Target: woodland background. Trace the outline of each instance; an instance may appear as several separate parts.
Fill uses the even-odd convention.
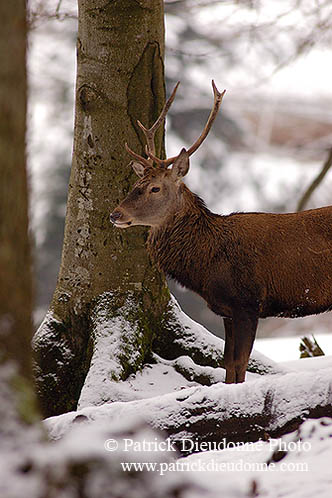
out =
[[[180,0],[165,2],[166,22],[166,78],[168,92],[179,79],[181,83],[176,102],[169,113],[166,137],[168,155],[174,155],[180,147],[193,141],[200,131],[211,104],[210,80],[214,78],[219,86],[228,90],[218,117],[206,145],[192,158],[190,171],[186,180],[190,188],[204,198],[209,208],[223,214],[235,211],[293,211],[307,187],[321,170],[332,143],[331,51],[330,7],[328,2],[298,2],[294,0],[270,3],[249,1],[233,2]],[[75,0],[65,0],[58,2],[33,0],[29,49],[29,70],[30,92],[28,145],[31,195],[31,211],[35,250],[37,297],[35,321],[41,323],[55,287],[60,261],[72,147],[77,11]],[[331,318],[328,314],[299,320],[271,319],[261,321],[257,336],[306,334],[331,330]],[[190,316],[218,335],[223,337],[222,324],[198,296],[170,281],[170,287],[183,308]],[[330,171],[313,194],[307,208],[331,204],[332,176]],[[110,198],[110,210],[116,204]]]

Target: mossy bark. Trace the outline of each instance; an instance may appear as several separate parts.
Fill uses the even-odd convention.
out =
[[[139,368],[150,351],[152,338],[157,323],[167,306],[169,296],[163,276],[150,263],[145,248],[146,229],[138,227],[124,232],[113,228],[109,221],[109,214],[126,194],[135,180],[135,175],[128,166],[129,158],[124,147],[126,140],[135,151],[144,153],[144,141],[137,124],[137,119],[147,125],[151,124],[160,112],[165,98],[164,75],[164,35],[163,2],[159,0],[152,1],[120,0],[111,2],[79,0],[79,22],[77,48],[77,71],[74,146],[72,167],[69,190],[62,259],[57,285],[49,312],[34,339],[37,362],[37,382],[45,415],[53,415],[75,408],[94,348],[92,315],[96,321],[96,310],[102,310],[98,304],[102,299],[104,317],[109,323],[126,301],[129,293],[133,303],[137,303],[128,319],[140,330],[144,330],[144,337],[136,359],[135,369]],[[123,356],[121,379],[133,368]],[[157,152],[161,155],[163,147],[163,130],[157,136]],[[111,291],[112,299],[106,316],[104,294]],[[109,329],[110,341],[113,332]]]

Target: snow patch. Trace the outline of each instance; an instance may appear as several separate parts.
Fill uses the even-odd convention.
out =
[[[144,332],[139,330],[134,321],[129,321],[128,316],[132,313],[135,308],[135,304],[129,293],[126,301],[122,307],[117,309],[116,312],[109,312],[115,297],[110,293],[105,293],[99,297],[98,302],[93,313],[93,329],[91,335],[93,342],[93,353],[89,370],[80,397],[78,404],[79,408],[92,405],[96,406],[109,401],[117,400],[121,390],[122,384],[118,382],[125,373],[123,365],[124,357],[128,363],[134,367],[139,361],[141,353],[135,345],[136,341]],[[128,357],[128,351],[130,351],[130,357]]]

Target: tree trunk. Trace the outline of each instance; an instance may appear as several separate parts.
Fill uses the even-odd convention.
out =
[[[165,96],[163,59],[164,51],[163,0],[125,0],[110,2],[80,0],[77,51],[77,78],[73,161],[69,189],[62,261],[57,285],[49,311],[34,340],[38,360],[37,383],[45,414],[52,415],[75,408],[93,352],[97,325],[108,322],[107,331],[108,341],[112,342],[118,333],[117,324],[123,315],[116,368],[108,374],[114,379],[122,379],[140,367],[149,353],[153,334],[157,332],[169,299],[169,294],[163,278],[150,263],[145,248],[146,229],[138,228],[123,232],[113,228],[108,220],[110,212],[126,194],[136,178],[128,165],[129,159],[124,147],[126,141],[141,154],[144,150],[144,140],[137,124],[137,118],[147,125],[154,121],[162,108]],[[163,145],[162,129],[157,138],[157,151],[161,152]]]
[[[0,294],[0,392],[1,440],[7,434],[12,437],[15,432],[18,440],[18,434],[36,413],[33,404],[31,363],[32,309],[32,291],[31,264],[28,231],[28,208],[25,145],[26,111],[26,8],[24,0],[16,2],[1,2],[0,7],[1,28],[0,35],[0,174],[0,273],[1,277]],[[11,442],[15,441],[10,437]]]

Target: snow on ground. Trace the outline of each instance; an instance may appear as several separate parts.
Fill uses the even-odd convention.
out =
[[[140,357],[134,337],[141,332],[133,330],[133,324],[127,320],[128,310],[132,310],[134,305],[129,295],[127,301],[122,308],[117,310],[116,315],[109,319],[107,317],[107,303],[112,301],[112,293],[105,293],[100,299],[100,306],[99,317],[94,319],[93,340],[93,353],[89,370],[83,386],[78,404],[79,409],[90,406],[96,406],[113,401],[131,401],[137,399],[149,398],[158,393],[167,393],[197,384],[195,378],[204,376],[205,382],[198,381],[205,384],[211,384],[224,381],[225,375],[224,370],[195,364],[189,356],[183,356],[172,361],[167,361],[155,355],[153,362],[128,378],[125,382],[121,382],[121,355],[127,355],[127,348],[130,343],[136,355],[132,354],[129,360],[134,368]],[[195,322],[182,311],[174,297],[172,298],[174,325],[181,330],[173,340],[186,351],[192,351],[193,347],[197,350],[212,357],[215,363],[219,364],[224,345],[224,341],[212,334],[201,325]],[[286,371],[285,367],[281,367],[261,353],[252,351],[251,365],[256,367],[255,371],[261,371],[265,373],[280,373]],[[257,378],[257,374],[248,373],[247,379]]]
[[[318,370],[328,368],[332,369],[332,334],[315,334],[315,338],[325,354],[325,356],[299,359],[300,352],[299,351],[300,337],[298,336],[293,337],[271,338],[264,338],[256,340],[255,345],[258,351],[271,358],[288,371],[305,371]]]
[[[142,449],[145,442],[151,442],[156,446],[163,444],[163,435],[135,419],[126,419],[111,427],[106,423],[102,423],[86,425],[79,419],[68,435],[53,444],[40,437],[36,438],[28,446],[26,439],[22,437],[20,446],[10,453],[0,446],[0,498],[121,498],[173,498],[177,496],[185,498],[199,498],[197,493],[182,495],[176,491],[184,487],[190,489],[194,487],[187,478],[180,474],[173,473],[163,478],[156,472],[144,471],[144,467],[149,460],[160,466],[169,464],[174,454],[146,449],[139,450],[139,445]],[[126,450],[122,444],[119,451],[112,451],[112,442],[129,440],[135,438],[136,450]],[[143,470],[135,472],[127,467],[133,460]]]
[[[157,362],[146,364],[143,369],[135,374],[131,374],[126,381],[121,381],[116,383],[111,386],[109,392],[113,391],[113,396],[122,401],[128,401],[145,399],[166,394],[184,389],[201,385],[197,381],[188,379],[181,374],[184,369],[188,375],[192,374],[192,379],[199,376],[209,379],[211,383],[225,382],[225,370],[222,368],[205,367],[197,365],[187,356],[183,356],[179,357],[174,360],[166,360],[155,354],[153,359]],[[247,372],[247,380],[251,381],[261,377],[261,375]],[[88,406],[81,402],[80,407]]]
[[[197,423],[197,413],[190,415],[192,406],[198,407],[203,414],[202,424],[208,422],[210,409],[220,406],[217,416],[210,422],[222,425],[229,416],[260,417],[264,411],[267,398],[272,400],[274,417],[266,431],[272,431],[280,424],[290,423],[296,413],[305,418],[309,408],[329,399],[331,381],[332,357],[321,357],[297,360],[299,338],[257,340],[257,349],[277,360],[293,359],[280,363],[280,373],[268,375],[247,374],[247,382],[240,385],[219,384],[224,380],[224,369],[197,366],[188,356],[167,361],[154,354],[153,362],[123,382],[109,382],[109,390],[122,401],[106,403],[100,406],[92,406],[87,403],[82,409],[45,420],[45,425],[51,438],[59,443],[59,451],[71,452],[70,446],[80,444],[84,448],[86,436],[91,445],[90,431],[97,431],[93,451],[109,453],[113,468],[119,469],[125,483],[128,479],[126,472],[147,472],[154,483],[166,484],[170,476],[185,486],[191,483],[184,498],[195,498],[202,493],[209,498],[261,496],[268,498],[305,498],[314,496],[331,497],[332,475],[330,469],[330,462],[332,458],[332,419],[309,420],[301,426],[300,431],[275,440],[250,443],[235,448],[221,440],[216,452],[212,442],[196,442],[190,431],[192,424]],[[156,435],[148,432],[143,438],[130,431],[126,444],[122,426],[124,422],[130,425],[131,421],[134,425],[147,423],[157,429]],[[193,372],[208,376],[216,383],[211,386],[202,386],[180,374],[183,369],[190,372],[191,367]],[[165,451],[175,440],[183,444],[184,455],[195,447],[196,454],[182,457],[170,450]],[[177,426],[179,431],[165,442],[158,430],[166,430],[169,425]],[[317,340],[328,353],[329,337],[317,335]],[[208,338],[203,327],[195,325],[202,328],[196,331],[198,339]],[[277,447],[285,449],[285,443],[294,442],[293,446],[287,445],[288,453],[277,452],[272,456]],[[71,435],[78,425],[82,426],[80,436]],[[187,328],[192,330],[194,322],[187,317]],[[211,340],[220,343],[220,339],[212,336]],[[151,453],[151,444],[158,445]],[[183,341],[189,340],[185,331]],[[96,429],[104,427],[103,434]],[[130,467],[122,467],[125,461]],[[285,350],[293,352],[286,355]],[[296,370],[302,370],[300,376]]]
[[[136,415],[111,423],[104,419],[88,424],[82,415],[62,439],[51,443],[40,441],[29,447],[22,445],[18,451],[9,455],[0,452],[0,496],[4,498],[41,498],[47,496],[54,498],[76,498],[84,496],[96,498],[165,498],[177,496],[181,498],[245,498],[257,496],[268,498],[330,498],[332,486],[331,462],[332,458],[332,418],[326,418],[307,421],[296,431],[280,439],[253,443],[233,445],[222,441],[216,451],[212,445],[197,445],[201,452],[188,456],[180,457],[171,440],[138,419]],[[183,447],[189,450],[193,441],[182,439]]]
[[[123,487],[127,483],[130,475],[148,473],[153,485],[169,485],[169,478],[188,487],[185,498],[193,498],[199,495],[215,498],[223,497],[232,498],[263,496],[267,498],[311,498],[316,496],[327,498],[331,497],[332,477],[331,469],[332,453],[332,418],[305,421],[298,430],[281,438],[236,445],[222,441],[218,443],[196,442],[183,435],[181,440],[182,450],[190,452],[194,448],[200,452],[181,458],[175,450],[171,439],[164,439],[161,433],[154,432],[138,419],[134,412],[128,416],[121,415],[117,420],[97,417],[94,424],[87,424],[83,417],[89,415],[88,410],[84,410],[72,428],[48,450],[49,455],[41,452],[39,460],[44,461],[44,466],[51,461],[57,463],[60,458],[65,462],[68,458],[72,461],[99,457],[110,460],[115,483],[119,486],[119,479],[122,473]],[[56,426],[55,422],[58,417],[46,421],[49,428]],[[102,410],[90,408],[90,414]],[[135,498],[144,495],[134,494]]]
[[[325,418],[318,420],[309,420],[303,423],[300,430],[292,433],[279,440],[261,441],[234,448],[230,446],[222,451],[211,451],[195,454],[182,459],[183,466],[188,465],[188,470],[191,469],[191,479],[204,487],[208,487],[213,496],[239,497],[244,496],[263,496],[267,498],[311,498],[315,497],[330,498],[332,494],[332,475],[331,471],[332,447],[332,419]],[[282,458],[278,461],[273,461],[267,465],[276,449],[275,459]],[[288,453],[284,455],[280,452],[288,449]]]
[[[151,486],[167,490],[173,482],[189,487],[184,498],[195,498],[203,494],[209,498],[225,497],[232,498],[258,495],[270,498],[303,498],[315,496],[330,497],[331,475],[329,466],[332,456],[332,420],[307,421],[301,428],[301,437],[296,433],[271,442],[261,441],[233,449],[222,440],[216,451],[209,441],[196,441],[191,429],[196,424],[213,424],[222,432],[223,420],[252,417],[259,422],[264,417],[267,405],[271,404],[273,416],[265,428],[267,432],[273,432],[277,427],[292,423],[295,416],[306,417],[310,408],[328,403],[330,396],[332,357],[320,357],[277,363],[269,375],[247,374],[247,383],[236,385],[224,385],[224,370],[220,368],[204,367],[196,364],[187,356],[166,360],[157,355],[141,370],[124,381],[116,382],[104,376],[104,383],[100,384],[104,365],[112,358],[113,345],[99,340],[96,326],[95,342],[99,367],[92,370],[80,410],[47,419],[44,423],[53,442],[50,449],[40,451],[38,465],[44,467],[61,459],[73,461],[89,460],[89,454],[101,461],[100,466],[111,466],[115,481],[127,489],[129,475],[147,473],[147,477],[141,476],[146,486],[151,479]],[[223,341],[212,335],[185,315],[174,301],[175,314],[184,327],[179,339],[190,350],[192,340],[205,350],[223,348]],[[299,338],[282,338],[269,341],[262,347],[266,340],[257,340],[257,348],[276,359],[296,358]],[[279,451],[271,461],[275,446],[289,440],[310,443],[306,449],[296,446],[285,455]],[[103,393],[112,394],[113,401],[101,404],[99,384]],[[202,386],[196,380],[198,375],[211,380],[212,386]],[[171,449],[174,441],[183,446],[182,457]],[[158,432],[175,426],[171,437],[165,441],[165,434]],[[286,356],[289,341],[297,344],[292,355]],[[261,353],[255,352],[254,357],[259,358],[268,365],[268,359]],[[329,351],[321,337],[317,336],[318,341],[327,352]],[[147,423],[150,429],[136,432],[136,426],[144,427]],[[185,456],[194,448],[197,453]],[[100,348],[104,352],[102,357],[98,356]],[[128,489],[126,498],[132,495]],[[151,444],[157,447],[151,451]]]
[[[186,434],[189,438],[191,434],[191,427],[199,421],[206,423],[209,419],[212,424],[219,422],[221,429],[223,421],[234,417],[239,419],[248,417],[259,420],[266,415],[267,411],[273,411],[273,417],[264,423],[265,430],[270,433],[287,424],[292,423],[295,416],[305,417],[313,407],[329,405],[330,393],[331,369],[327,368],[317,371],[314,376],[311,371],[299,374],[295,372],[262,376],[250,382],[234,385],[229,385],[218,383],[211,386],[200,386],[188,387],[181,390],[144,399],[124,402],[120,401],[102,405],[86,407],[76,412],[71,412],[47,419],[45,423],[52,439],[61,438],[70,428],[79,414],[91,422],[107,420],[113,425],[126,418],[139,416],[154,427],[164,430],[172,426],[174,440]],[[193,406],[200,407],[199,413],[193,410]]]

